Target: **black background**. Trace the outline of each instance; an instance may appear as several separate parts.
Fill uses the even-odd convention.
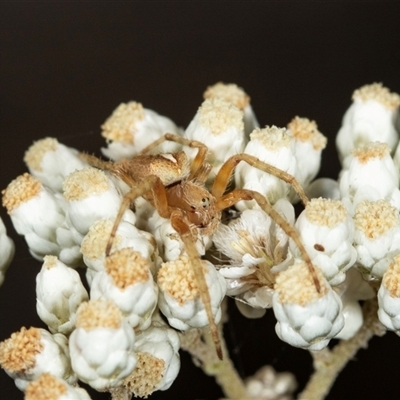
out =
[[[334,141],[343,114],[350,104],[353,90],[367,83],[379,82],[400,93],[400,2],[338,2],[195,1],[99,2],[2,2],[0,6],[1,68],[0,72],[1,112],[0,126],[1,146],[0,189],[5,188],[10,181],[26,170],[22,160],[24,152],[33,141],[48,136],[57,137],[63,144],[98,154],[102,143],[99,126],[119,103],[134,100],[142,102],[144,106],[169,117],[184,128],[190,122],[202,100],[202,94],[206,87],[219,81],[238,83],[251,95],[253,107],[261,124],[284,126],[296,115],[316,120],[320,129],[330,140],[324,153],[321,175],[336,178],[339,170]],[[250,321],[238,316],[232,307],[233,316],[226,328],[234,359],[241,374],[250,375],[263,364],[270,363],[279,371],[290,370],[295,372],[302,388],[311,370],[311,360],[307,352],[291,348],[276,338],[272,311],[262,320]],[[398,399],[398,362],[400,355],[400,338],[390,332],[383,338],[373,338],[367,351],[361,350],[338,379],[328,399]],[[2,207],[0,213],[16,243],[17,253],[0,291],[0,341],[22,326],[43,326],[35,312],[35,276],[41,265],[30,257],[23,239],[15,234],[5,211]],[[182,354],[181,373],[169,391],[155,394],[154,399],[217,399],[221,394],[211,378],[206,377],[192,365],[186,354]],[[0,398],[23,399],[12,380],[1,370]],[[104,394],[92,398],[109,398]]]

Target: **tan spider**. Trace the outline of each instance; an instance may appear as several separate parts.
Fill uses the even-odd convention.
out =
[[[222,352],[217,327],[212,313],[210,297],[203,271],[200,257],[195,245],[197,229],[202,236],[214,233],[220,221],[222,211],[243,200],[255,200],[258,204],[286,233],[298,246],[308,267],[318,292],[320,292],[320,284],[311,261],[296,231],[279,213],[275,211],[263,195],[255,191],[243,189],[235,189],[225,194],[232,172],[239,162],[243,161],[254,167],[274,175],[292,185],[305,205],[308,200],[300,185],[293,176],[261,161],[255,157],[244,153],[232,156],[221,167],[214,180],[211,192],[205,188],[205,183],[211,170],[211,165],[205,162],[208,148],[202,143],[184,138],[174,134],[166,134],[147,147],[137,156],[115,162],[105,161],[86,154],[81,154],[92,166],[109,171],[129,185],[130,190],[124,197],[115,221],[106,249],[106,255],[109,255],[118,226],[126,209],[131,206],[136,198],[142,196],[154,206],[161,217],[169,218],[172,226],[180,236],[188,255],[191,260],[201,299],[204,305],[218,357],[222,360]],[[199,150],[191,164],[184,150],[171,154],[162,154],[152,155],[146,154],[166,140],[173,141]]]

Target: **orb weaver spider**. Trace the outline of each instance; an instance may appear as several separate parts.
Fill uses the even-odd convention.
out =
[[[313,265],[295,229],[271,206],[266,198],[258,192],[246,189],[235,189],[225,193],[235,167],[242,161],[254,167],[274,175],[293,186],[303,203],[306,204],[308,200],[301,186],[293,176],[250,155],[243,153],[232,156],[226,160],[215,177],[211,191],[206,189],[205,184],[211,170],[211,165],[206,162],[208,148],[203,143],[167,133],[148,146],[139,154],[130,159],[125,159],[114,162],[101,160],[94,156],[82,154],[83,158],[92,166],[109,171],[128,185],[130,189],[123,199],[114,223],[106,249],[106,255],[109,255],[117,229],[127,208],[131,206],[136,198],[141,196],[153,205],[161,217],[170,219],[172,227],[176,230],[184,244],[184,248],[192,263],[194,274],[206,313],[218,357],[222,360],[222,352],[219,335],[212,311],[210,297],[202,267],[201,259],[197,250],[193,233],[198,231],[202,235],[209,235],[215,232],[221,219],[222,211],[243,200],[255,200],[263,211],[273,219],[298,246],[308,267],[316,288],[320,293],[320,284]],[[169,154],[146,154],[165,141],[172,141],[199,150],[191,164],[184,150]]]

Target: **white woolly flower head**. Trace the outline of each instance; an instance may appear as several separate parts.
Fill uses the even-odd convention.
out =
[[[341,298],[343,305],[343,309],[342,311],[345,323],[343,328],[335,338],[336,339],[347,340],[353,337],[360,329],[363,323],[363,313],[359,301],[368,300],[374,298],[376,294],[367,281],[363,279],[362,274],[355,268],[350,268],[347,272],[345,281],[341,284],[335,287],[335,291]]]
[[[134,345],[135,335],[133,329],[128,323],[117,306],[110,301],[102,300],[93,300],[81,304],[77,313],[76,328],[69,337],[69,344],[72,367],[79,379],[97,390],[104,390],[120,385],[125,377],[132,372],[136,364],[136,356],[134,352]]]
[[[0,364],[7,374],[15,380],[15,384],[20,390],[24,390],[30,381],[36,380],[43,373],[48,372],[53,374],[71,384],[75,384],[77,379],[71,368],[68,349],[68,343],[66,337],[61,334],[52,335],[44,329],[32,327],[28,329],[22,327],[20,331],[12,334],[10,338],[0,343]]]
[[[101,271],[105,269],[106,251],[106,247],[108,243],[114,223],[114,219],[102,219],[95,222],[89,229],[82,241],[81,247],[81,251],[83,255],[83,259],[87,267],[94,271]],[[111,249],[111,253],[124,248],[129,248],[140,253],[150,263],[153,273],[155,269],[154,263],[158,263],[158,256],[155,239],[150,233],[137,229],[134,225],[126,221],[121,221],[116,232]]]
[[[392,260],[389,266],[385,272],[378,292],[378,305],[379,303],[378,315],[379,319],[384,326],[388,329],[396,332],[396,334],[400,335],[400,255],[396,255]]]
[[[222,82],[217,83],[208,87],[203,96],[204,99],[208,99],[221,98],[233,104],[237,107],[244,112],[244,130],[247,137],[255,128],[260,127],[250,103],[250,98],[243,89],[239,87],[235,84],[226,84]]]
[[[160,290],[158,305],[161,311],[167,318],[170,325],[175,328],[181,330],[186,330],[192,328],[200,328],[208,325],[207,314],[200,296],[198,285],[193,270],[192,264],[188,256],[182,255],[179,259],[162,264],[157,276],[157,282]],[[211,300],[211,309],[216,323],[218,323],[221,317],[221,304],[226,292],[226,286],[225,281],[221,275],[217,273],[214,266],[208,261],[202,260],[203,271]]]
[[[302,172],[299,176],[302,180],[299,182],[306,187],[315,177],[318,173],[320,168],[322,150],[327,146],[327,139],[318,129],[318,127],[315,121],[310,121],[309,119],[296,116],[287,126],[288,129],[295,139],[294,144],[295,153],[298,169]]]
[[[4,281],[6,271],[11,263],[15,253],[15,248],[13,240],[7,236],[6,228],[0,216],[0,275],[0,287]]]
[[[60,261],[54,256],[45,256],[43,265],[36,278],[36,309],[38,314],[42,321],[46,323],[52,333],[60,332],[67,335],[71,333],[75,326],[76,311],[81,303],[88,300],[88,295],[77,272]]]
[[[246,390],[249,399],[262,400],[287,400],[292,399],[292,393],[297,389],[297,384],[295,376],[288,372],[277,373],[272,366],[267,365],[260,368],[253,376],[246,378],[245,382]]]
[[[109,255],[105,261],[105,269],[99,272],[95,275],[91,284],[90,297],[93,300],[104,299],[109,300],[116,304],[123,314],[128,320],[132,327],[144,330],[151,324],[151,317],[156,307],[158,298],[158,288],[153,279],[151,272],[151,266],[148,260],[142,256],[139,252],[135,251],[130,248],[125,248],[116,251]]]
[[[322,273],[331,285],[337,285],[341,283],[345,280],[347,270],[355,263],[356,259],[357,253],[352,244],[354,235],[354,226],[353,221],[343,204],[340,200],[334,200],[320,198],[309,201],[304,210],[297,219],[295,226],[300,235],[302,242],[314,265],[321,269]],[[300,257],[300,253],[296,245],[291,240],[290,247],[292,252],[295,256]]]
[[[379,83],[375,83],[370,85],[366,85],[356,90],[353,94],[353,102],[343,117],[342,126],[339,131],[336,138],[336,144],[342,163],[353,149],[364,145],[368,143],[377,141],[386,143],[391,151],[393,151],[398,141],[398,133],[395,127],[395,122],[398,115],[398,108],[400,104],[400,96],[395,93],[391,93],[388,88],[384,87]]]
[[[45,372],[39,376],[36,380],[30,382],[26,387],[24,400],[91,400],[89,394],[82,388],[70,385],[65,381],[47,372]]]
[[[15,229],[19,234],[24,236],[32,255],[37,259],[42,260],[43,256],[47,254],[59,255],[62,249],[60,245],[57,241],[57,233],[59,229],[65,225],[65,216],[64,211],[57,197],[38,180],[28,173],[24,173],[12,181],[3,192],[2,202],[11,218]]]
[[[380,200],[374,202],[364,201],[357,206],[354,218],[355,231],[354,244],[357,251],[357,266],[359,270],[373,278],[381,279],[393,256],[400,252],[400,220],[399,211],[384,200]]]
[[[233,104],[219,97],[206,99],[199,108],[195,116],[186,129],[184,135],[187,139],[200,141],[208,146],[209,153],[206,160],[213,166],[213,171],[216,172],[225,160],[226,161],[232,155],[243,152],[245,141],[243,119],[243,112]]]
[[[336,336],[344,326],[344,319],[342,313],[342,304],[340,298],[332,289],[318,268],[315,269],[320,285],[320,290],[318,291],[305,262],[299,262],[278,274],[274,288],[273,305],[274,314],[277,319],[276,332],[280,339],[294,346],[311,350],[320,350],[328,345],[330,339]]]
[[[170,387],[179,373],[180,365],[180,360],[179,353],[180,343],[178,334],[173,330],[164,326],[154,324],[144,331],[137,335],[135,343],[135,349],[138,361],[134,371],[124,380],[123,384],[137,397],[145,398],[158,390],[164,391]]]
[[[67,202],[67,211],[68,221],[73,228],[83,237],[88,231],[91,225],[97,220],[111,218],[115,218],[119,210],[122,199],[122,196],[111,180],[104,171],[91,167],[87,167],[73,172],[64,180],[63,187],[64,196]],[[134,214],[128,209],[123,218],[134,224],[135,220]]]
[[[83,159],[79,157],[79,153],[76,149],[70,148],[58,142],[57,139],[48,137],[35,142],[25,153],[24,160],[31,174],[42,182],[46,186],[57,192],[61,192],[64,179],[71,173],[76,170],[84,168],[87,164]]]
[[[340,178],[340,190],[343,201],[352,214],[357,204],[364,200],[375,201],[382,199],[389,201],[400,210],[399,173],[390,154],[389,148],[387,144],[379,142],[372,142],[354,149],[348,159],[348,169],[342,171]]]
[[[250,135],[250,140],[246,146],[244,152],[256,157],[262,161],[286,172],[298,178],[299,172],[295,155],[294,144],[294,139],[285,128],[278,128],[274,126],[261,129],[255,129]],[[235,181],[236,187],[257,191],[263,195],[273,204],[281,198],[294,198],[294,192],[290,185],[277,177],[264,171],[255,168],[242,161],[236,168],[235,173]],[[258,207],[254,201],[241,201],[235,205],[241,211],[248,208]]]
[[[182,134],[181,129],[177,127],[173,121],[166,117],[159,114],[152,110],[143,107],[141,103],[132,101],[127,103],[122,103],[115,109],[110,117],[106,120],[102,126],[102,135],[107,141],[107,148],[102,148],[102,153],[109,158],[116,161],[125,158],[131,158],[153,142],[161,137],[166,133]],[[178,147],[176,143],[167,142],[160,146],[163,152],[167,153],[176,151]]]
[[[245,210],[239,218],[226,225],[220,224],[213,237],[214,243],[218,251],[228,257],[230,264],[219,266],[219,273],[225,278],[227,285],[227,294],[236,298],[239,302],[243,302],[255,308],[271,308],[273,288],[277,271],[286,267],[294,261],[288,251],[288,237],[280,227],[266,214],[260,210]],[[291,226],[294,222],[294,208],[286,199],[281,199],[274,206],[275,210],[282,214]],[[244,310],[237,302],[239,309]]]

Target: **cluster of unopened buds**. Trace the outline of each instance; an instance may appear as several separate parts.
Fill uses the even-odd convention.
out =
[[[36,312],[49,329],[25,327],[0,343],[0,364],[28,399],[42,399],[42,393],[52,393],[54,399],[90,399],[88,393],[78,385],[80,380],[98,391],[109,391],[115,399],[150,396],[154,391],[169,389],[180,369],[179,348],[187,349],[205,370],[212,363],[215,375],[232,375],[231,381],[221,385],[227,398],[289,399],[296,387],[293,376],[277,374],[268,366],[243,382],[232,372],[221,331],[225,311],[223,299],[230,296],[245,317],[260,319],[270,307],[276,316],[276,332],[280,339],[294,346],[310,350],[314,354],[326,348],[331,339],[353,340],[367,321],[359,301],[378,301],[373,314],[381,328],[400,333],[400,195],[399,96],[376,82],[356,90],[336,140],[342,170],[338,179],[316,178],[327,139],[310,119],[296,117],[284,128],[273,126],[260,128],[246,93],[236,85],[219,83],[206,89],[204,100],[185,131],[168,119],[134,101],[119,105],[101,127],[108,146],[101,150],[108,162],[66,146],[51,137],[36,141],[26,152],[24,160],[30,171],[14,179],[2,193],[2,200],[17,232],[24,236],[32,256],[43,263],[36,279]],[[0,284],[15,250],[0,222]],[[304,203],[304,210],[296,215],[293,203]],[[84,266],[85,274],[76,272]]]

